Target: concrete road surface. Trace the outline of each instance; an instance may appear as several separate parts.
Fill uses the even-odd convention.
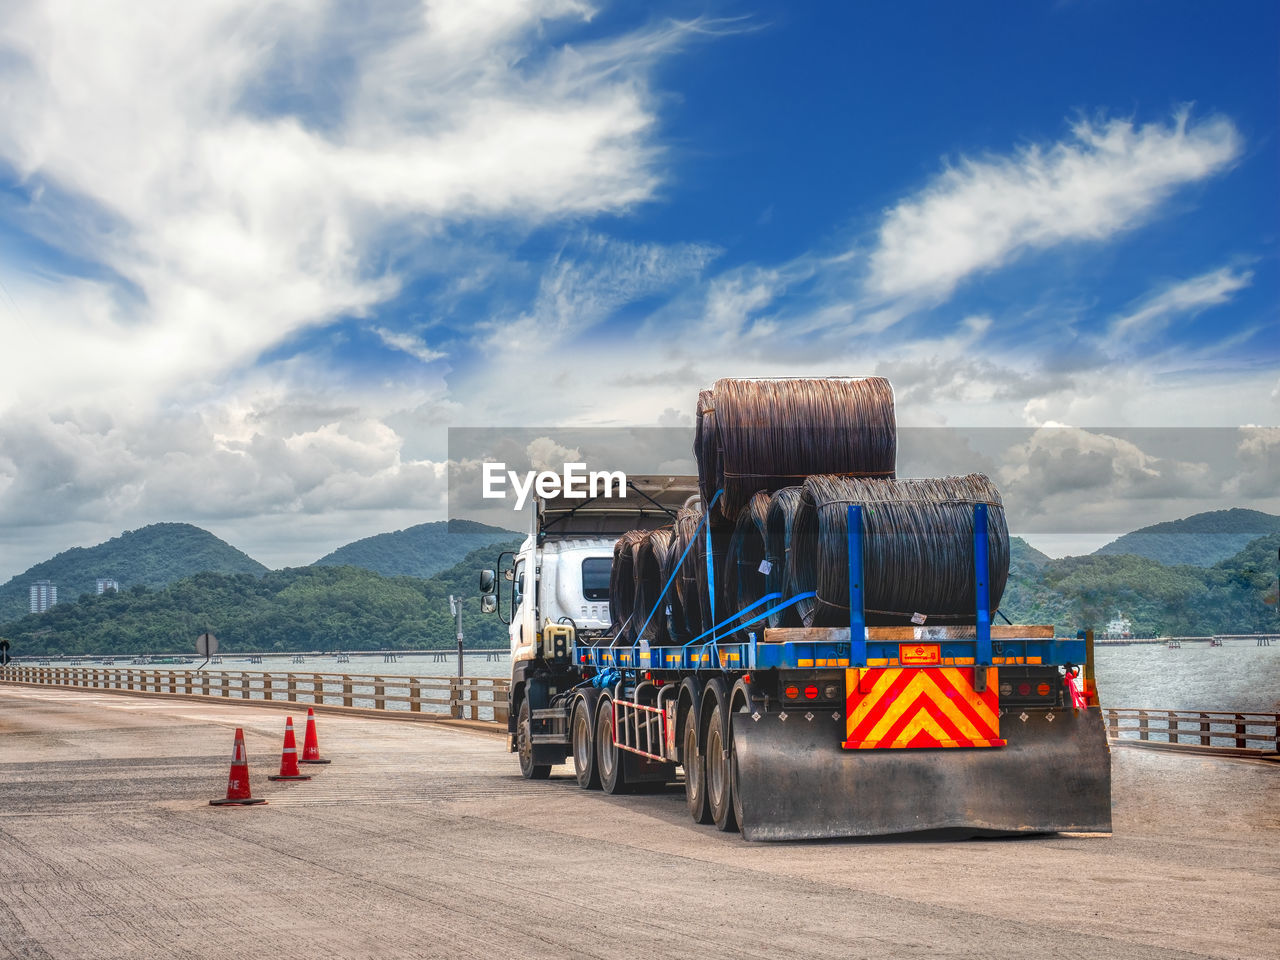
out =
[[[887,957],[1064,958],[1280,957],[1280,765],[1116,750],[1114,837],[1051,837],[959,842],[893,841],[755,845],[689,821],[681,792],[618,798],[578,790],[569,768],[556,768],[551,782],[524,782],[499,737],[436,725],[321,716],[321,749],[332,761],[309,782],[268,783],[278,764],[285,715],[270,708],[0,685],[0,958],[42,958],[597,957],[883,958]],[[270,802],[256,807],[209,807],[206,800],[224,794],[234,727],[246,731],[254,792]],[[301,738],[305,707],[293,716]]]

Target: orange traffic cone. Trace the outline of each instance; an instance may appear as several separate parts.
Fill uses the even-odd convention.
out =
[[[309,780],[312,776],[301,774],[298,765],[296,744],[291,717],[288,717],[286,724],[280,774],[268,776],[268,780]]]
[[[251,796],[247,756],[242,729],[237,728],[235,733],[233,751],[226,797],[209,801],[210,805],[248,805],[265,803],[265,799],[256,799]]]
[[[320,758],[314,712],[313,708],[308,707],[307,724],[304,737],[304,745],[301,763],[310,764],[329,764],[330,760]]]

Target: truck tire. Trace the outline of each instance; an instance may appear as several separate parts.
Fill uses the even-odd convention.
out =
[[[705,764],[697,749],[698,715],[692,704],[685,707],[681,760],[684,768],[686,799],[689,812],[695,823],[706,824],[713,820],[707,801]]]
[[[596,757],[596,746],[590,709],[586,700],[580,698],[576,703],[571,724],[571,738],[576,777],[580,787],[585,790],[601,789],[601,782]]]
[[[552,766],[548,764],[535,764],[534,759],[529,702],[527,697],[521,701],[517,725],[517,748],[522,776],[526,779],[537,780],[548,778]]]
[[[741,829],[745,822],[739,785],[739,776],[736,746],[736,740],[731,737],[730,742],[729,774],[733,816],[738,828]],[[738,711],[745,712],[745,706]]]
[[[716,703],[711,712],[706,733],[704,754],[708,802],[714,822],[719,830],[729,833],[737,829],[732,794],[733,787],[730,761],[725,748],[722,715],[723,703]]]
[[[595,728],[596,754],[600,783],[605,793],[615,795],[627,792],[624,758],[614,742],[613,729],[613,704],[611,700],[602,698],[598,703]]]

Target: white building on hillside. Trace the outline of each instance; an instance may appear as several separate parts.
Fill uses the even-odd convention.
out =
[[[57,586],[49,580],[36,580],[29,587],[29,612],[34,613],[42,613],[57,604]]]

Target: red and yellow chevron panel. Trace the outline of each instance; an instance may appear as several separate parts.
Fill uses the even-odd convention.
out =
[[[846,749],[970,747],[1000,747],[1008,743],[999,737],[998,670],[988,667],[987,687],[981,694],[974,689],[974,668],[936,667],[924,668],[846,669]]]

